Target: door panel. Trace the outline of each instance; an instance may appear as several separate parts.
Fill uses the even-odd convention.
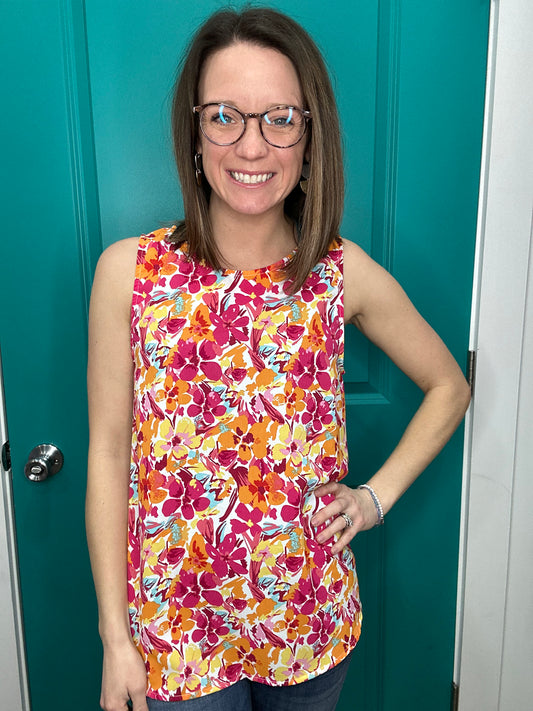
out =
[[[91,274],[101,245],[169,223],[181,214],[168,130],[169,98],[177,61],[191,33],[203,17],[224,3],[214,1],[133,3],[129,0],[58,0],[48,3],[8,1],[1,48],[15,70],[8,77],[7,95],[17,97],[3,114],[4,134],[11,137],[3,261],[2,304],[10,303],[9,318],[2,318],[2,338],[30,680],[34,711],[69,710],[74,698],[79,711],[98,709],[100,657],[93,592],[84,538],[83,505],[87,435],[85,393],[86,307]],[[439,0],[431,4],[409,0],[359,0],[336,5],[337,15],[324,22],[324,4],[316,0],[280,1],[273,4],[302,22],[322,47],[332,71],[345,131],[347,190],[343,235],[361,244],[398,277],[421,312],[436,327],[462,364],[467,350],[480,154],[489,0]],[[386,527],[359,536],[355,542],[365,615],[364,629],[339,710],[394,711],[422,708],[447,711],[452,674],[462,441],[460,433],[387,518]],[[390,452],[421,398],[416,388],[361,335],[347,330],[347,407],[352,485],[366,480]],[[50,481],[31,485],[22,473],[26,456],[36,443],[57,443],[65,455],[65,468]]]

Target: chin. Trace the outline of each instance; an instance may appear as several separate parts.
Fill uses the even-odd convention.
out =
[[[229,207],[235,212],[243,215],[252,216],[259,216],[274,211],[283,210],[283,202],[279,203],[257,204],[259,203],[247,203],[242,202],[238,203],[229,203]]]

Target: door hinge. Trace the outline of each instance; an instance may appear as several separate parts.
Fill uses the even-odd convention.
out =
[[[451,711],[458,711],[459,705],[459,686],[454,682],[452,682],[451,707],[450,705]]]
[[[2,447],[1,456],[2,466],[5,471],[9,471],[11,468],[11,463],[10,446],[9,441],[6,441]]]
[[[477,350],[468,350],[467,371],[467,379],[470,386],[472,396],[474,394],[476,373],[477,357]]]

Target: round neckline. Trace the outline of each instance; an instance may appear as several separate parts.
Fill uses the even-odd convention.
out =
[[[283,269],[295,255],[299,247],[296,245],[289,254],[283,257],[279,260],[271,264],[265,266],[249,269],[225,268],[212,269],[213,273],[219,274],[225,276],[240,274],[245,277],[250,277],[259,273],[275,272]],[[175,245],[185,256],[203,266],[207,266],[205,260],[198,260],[192,257],[188,251],[188,242],[184,240],[181,244]]]
[[[224,276],[228,276],[234,274],[240,274],[245,277],[256,275],[257,273],[279,271],[283,269],[293,257],[296,253],[298,247],[295,247],[289,254],[273,263],[265,266],[249,269],[227,268],[219,269],[215,270]]]

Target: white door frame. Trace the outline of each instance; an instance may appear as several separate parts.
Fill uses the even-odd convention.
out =
[[[2,707],[14,711],[30,711],[29,693],[24,642],[18,571],[12,489],[12,473],[7,459],[8,435],[3,386],[1,352],[0,354],[0,449],[3,455],[0,459],[0,638],[0,688]]]
[[[475,395],[467,418],[456,645],[455,683],[459,685],[459,711],[529,711],[533,694],[533,533],[528,510],[533,500],[533,296],[531,241],[533,206],[533,3],[529,0],[492,0],[483,155],[482,161],[470,347],[477,355]]]

